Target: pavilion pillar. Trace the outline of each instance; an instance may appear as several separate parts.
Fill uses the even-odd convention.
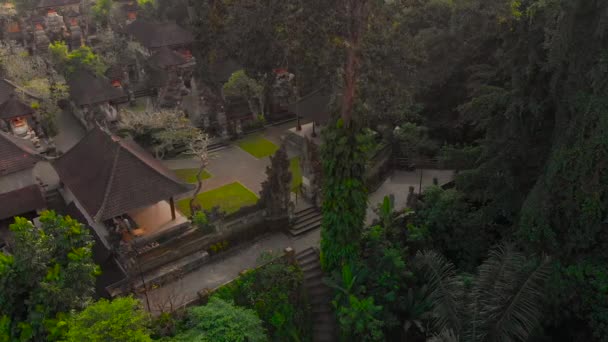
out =
[[[174,199],[172,196],[169,200],[169,202],[171,210],[171,214],[172,220],[174,220],[176,219],[175,206]]]
[[[316,124],[315,126],[315,122],[313,119],[312,124],[312,132],[311,136],[314,137],[318,136],[317,135],[315,130]]]

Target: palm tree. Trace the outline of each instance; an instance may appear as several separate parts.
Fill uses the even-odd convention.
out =
[[[457,276],[454,265],[441,255],[433,251],[420,252],[416,255],[415,264],[423,273],[428,283],[429,289],[428,299],[432,307],[431,311],[434,317],[434,329],[440,333],[433,337],[432,341],[469,341],[473,342],[490,341],[526,341],[539,322],[544,283],[550,274],[549,258],[544,256],[540,262],[531,262],[510,244],[503,244],[491,250],[489,257],[479,268],[477,276],[469,277]]]

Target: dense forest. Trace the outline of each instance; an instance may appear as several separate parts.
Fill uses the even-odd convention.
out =
[[[433,315],[471,314],[458,319],[448,315],[440,326],[465,340],[602,340],[608,336],[606,246],[608,130],[606,111],[606,48],[608,28],[608,4],[602,1],[572,0],[400,0],[359,2],[283,1],[202,2],[195,5],[200,23],[196,25],[207,61],[222,55],[237,55],[251,75],[262,75],[270,68],[284,64],[295,70],[301,89],[317,84],[330,84],[340,101],[336,101],[337,126],[325,132],[326,145],[322,153],[325,170],[323,252],[325,268],[342,272],[345,264],[356,264],[357,284],[349,290],[359,304],[345,299],[344,307],[365,312],[339,314],[348,332],[375,340],[380,333],[390,340],[439,333],[411,322],[423,322],[429,317],[422,306],[429,304]],[[415,150],[437,155],[461,165],[453,190],[431,189],[424,196],[408,219],[364,230],[365,189],[361,184],[364,139],[357,138],[364,128],[408,123],[429,135],[416,140]],[[444,265],[427,286],[418,265],[423,260]],[[452,279],[451,285],[471,287],[459,295],[443,293],[443,282]],[[440,287],[424,305],[424,292],[434,285]],[[464,295],[469,291],[479,296],[474,303]],[[368,319],[365,324],[351,320]]]
[[[608,340],[608,62],[608,2],[600,0],[221,0],[178,1],[158,0],[151,16],[176,21],[194,31],[196,38],[197,77],[209,76],[218,62],[231,57],[243,65],[246,74],[268,88],[269,76],[275,68],[286,68],[295,74],[300,96],[321,86],[331,90],[335,115],[322,133],[323,188],[321,262],[335,293],[333,304],[343,341],[604,341]],[[371,128],[385,139],[400,145],[410,159],[436,158],[457,167],[456,180],[448,187],[432,187],[412,200],[410,209],[396,212],[389,197],[377,211],[380,218],[371,228],[364,225],[368,193],[364,181],[366,155],[372,143],[366,132]],[[0,319],[0,329],[21,320],[36,323],[26,336],[60,336],[73,342],[88,334],[87,314],[108,318],[115,311],[103,300],[65,321],[75,328],[57,332],[56,321],[42,323],[35,311],[18,307],[24,288],[36,289],[31,306],[46,304],[45,296],[54,296],[66,289],[41,287],[19,274],[24,270],[40,273],[35,264],[24,263],[19,270],[10,268],[14,260],[0,258],[0,304],[13,310]],[[148,341],[149,329],[167,340],[194,341],[205,320],[243,321],[243,326],[224,328],[253,333],[247,340],[265,340],[258,318],[247,308],[237,312],[217,298],[196,311],[186,324],[197,329],[174,336],[159,332],[159,319],[148,329],[141,312],[132,313],[133,304],[125,303],[120,312],[125,321],[134,320],[132,341]],[[19,221],[15,228],[25,249],[44,245],[49,258],[66,267],[78,278],[92,272],[89,238],[78,232],[79,246],[87,257],[63,260],[51,254],[62,252],[51,246],[47,236],[35,236],[36,245],[28,242],[29,224]],[[57,228],[63,219],[50,215],[46,219],[65,249],[70,233]],[[272,337],[276,340],[310,340],[301,328]],[[66,300],[42,311],[56,313],[82,308],[81,302],[71,306]],[[89,294],[65,295],[76,302]],[[227,317],[208,318],[226,311]]]

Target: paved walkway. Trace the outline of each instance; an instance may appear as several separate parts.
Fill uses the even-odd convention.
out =
[[[179,306],[197,298],[197,292],[203,289],[213,289],[237,277],[241,271],[259,266],[259,257],[264,252],[281,253],[286,247],[293,247],[297,252],[312,246],[318,246],[320,241],[320,229],[295,239],[281,233],[264,236],[249,246],[239,248],[220,259],[215,260],[209,263],[173,282],[148,292],[148,298],[152,313],[157,314]],[[147,306],[145,297],[142,293],[139,298]]]
[[[394,171],[374,193],[370,193],[366,218],[366,223],[370,225],[377,216],[373,211],[383,201],[385,196],[394,195],[395,209],[399,210],[405,208],[410,186],[414,187],[415,193],[419,193],[420,184],[422,187],[422,191],[433,184],[433,178],[437,178],[439,186],[452,181],[454,177],[453,171],[447,170],[426,170],[407,171]]]
[[[227,148],[211,154],[209,164],[206,170],[213,176],[203,181],[203,187],[202,192],[208,191],[237,181],[258,195],[261,191],[261,184],[266,178],[265,171],[267,166],[271,164],[268,157],[257,159],[237,146],[232,145]],[[169,160],[163,161],[165,165],[171,169],[176,169],[199,168],[199,162],[195,159],[179,159],[177,160]]]
[[[77,120],[72,114],[67,111],[62,111],[56,115],[56,122],[58,130],[58,135],[54,139],[57,149],[64,153],[68,151],[85,136],[86,132],[84,127]]]

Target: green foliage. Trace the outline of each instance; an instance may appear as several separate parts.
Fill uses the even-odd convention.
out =
[[[469,145],[463,146],[445,145],[441,147],[439,154],[439,159],[441,164],[451,169],[464,170],[470,169],[474,167],[481,154],[481,148],[478,146],[473,146]]]
[[[539,324],[543,312],[542,308],[545,284],[550,275],[551,265],[545,257],[539,262],[529,259],[509,245],[501,245],[492,250],[488,259],[480,266],[476,276],[470,281],[461,276],[457,276],[453,265],[442,256],[432,251],[420,252],[416,255],[415,263],[429,285],[428,298],[435,316],[434,329],[437,333],[449,331],[467,341],[527,341]]]
[[[302,290],[303,275],[300,268],[290,264],[280,258],[258,269],[246,273],[231,283],[219,289],[214,295],[228,301],[234,301],[236,305],[254,309],[263,322],[270,336],[279,341],[299,341],[308,339],[310,331],[308,316],[309,312],[301,292]]]
[[[205,212],[203,211],[198,211],[196,212],[195,212],[192,218],[192,222],[199,230],[205,234],[210,234],[216,231],[214,226],[209,220]]]
[[[37,339],[44,338],[56,324],[52,322],[64,313],[74,309],[81,309],[89,302],[94,291],[95,276],[99,274],[99,268],[93,263],[91,250],[93,241],[87,229],[81,224],[69,217],[63,217],[52,212],[42,212],[40,217],[41,227],[36,227],[26,219],[17,217],[10,228],[14,236],[14,242],[12,246],[12,256],[0,255],[0,317],[6,317],[11,322],[9,336],[13,339],[18,339],[20,335],[27,340],[31,338]]]
[[[403,124],[395,130],[395,138],[399,147],[399,150],[402,156],[407,157],[414,160],[418,158],[433,156],[438,150],[437,143],[431,140],[428,135],[428,128],[411,123],[408,122]]]
[[[427,189],[424,193],[424,198],[423,202],[416,212],[416,225],[428,231],[434,248],[442,253],[462,270],[472,271],[479,263],[492,243],[496,238],[491,230],[487,227],[483,228],[473,206],[468,202],[463,193],[454,189],[444,190],[436,185]]]
[[[238,70],[231,75],[228,81],[223,86],[223,92],[225,97],[242,97],[248,101],[250,109],[256,116],[264,114],[264,87],[253,79],[247,76],[244,70]]]
[[[84,68],[98,75],[103,75],[107,68],[99,56],[94,53],[90,47],[86,46],[82,46],[75,50],[69,51],[65,42],[57,41],[49,45],[50,56],[56,69],[57,69],[65,75],[68,75],[79,69]]]
[[[186,330],[175,336],[171,341],[198,342],[263,342],[268,340],[263,327],[262,322],[253,310],[241,308],[213,296],[207,305],[203,306],[195,307],[189,310],[188,318],[185,326]]]
[[[132,342],[142,342],[151,341],[146,325],[148,321],[147,315],[143,310],[139,301],[131,297],[123,297],[109,301],[102,299],[90,305],[83,311],[72,315],[69,320],[69,330],[66,336],[66,342],[73,342],[88,341],[95,342],[109,341]]]
[[[96,0],[94,5],[91,8],[92,13],[95,20],[99,23],[104,25],[108,23],[108,19],[113,2],[112,0]]]
[[[369,144],[366,136],[351,128],[345,128],[339,121],[337,125],[330,125],[323,132],[324,142],[321,149],[321,158],[323,162],[324,188],[322,212],[323,212],[321,250],[321,257],[323,268],[330,271],[340,269],[343,265],[352,264],[357,258],[357,249],[365,217],[367,204],[367,194],[364,183],[367,151]]]

